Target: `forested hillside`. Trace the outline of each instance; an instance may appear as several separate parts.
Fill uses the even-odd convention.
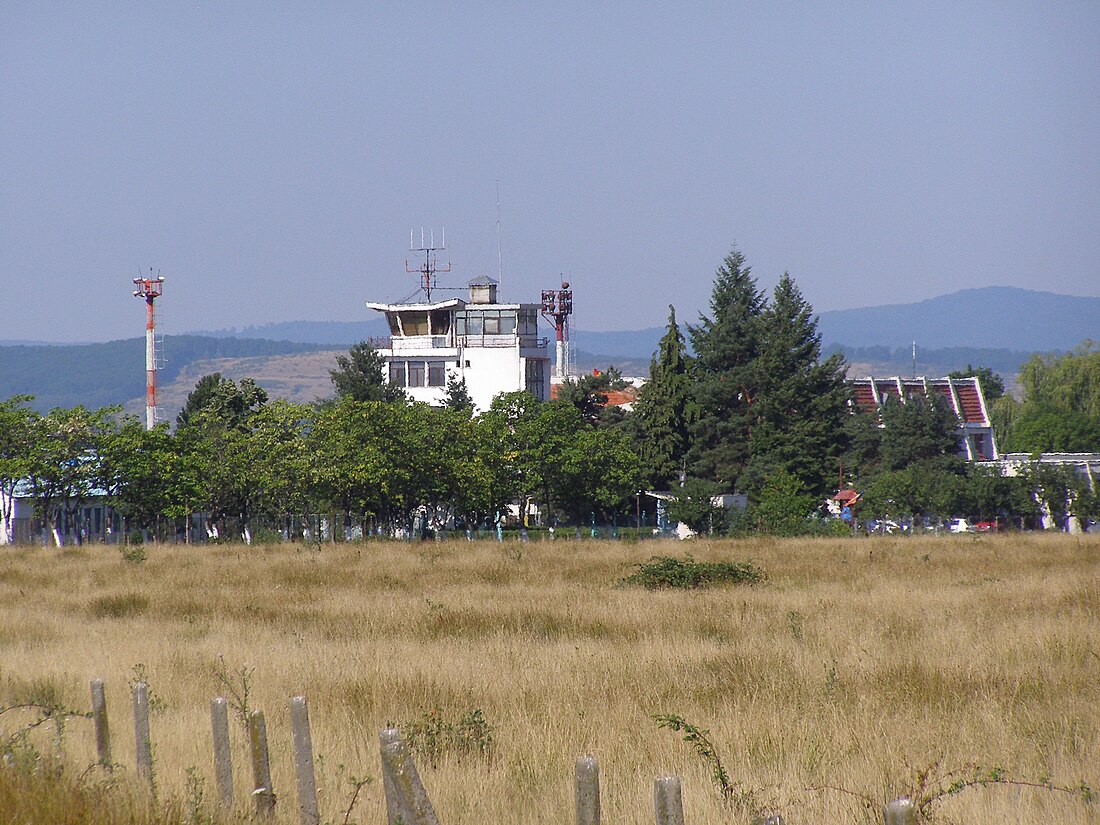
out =
[[[21,394],[34,395],[34,408],[44,412],[54,407],[69,407],[80,405],[90,408],[119,404],[144,395],[145,377],[145,339],[138,338],[83,345],[0,346],[0,399]],[[255,339],[210,338],[195,336],[171,336],[157,350],[161,360],[159,380],[167,385],[190,363],[197,360],[291,354],[329,349],[322,345]]]

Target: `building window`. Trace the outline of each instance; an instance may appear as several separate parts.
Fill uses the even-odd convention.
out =
[[[431,334],[437,336],[447,335],[449,333],[451,312],[447,310],[433,310],[430,314]]]
[[[440,387],[445,386],[446,382],[445,362],[441,361],[432,361],[428,363],[428,386],[433,387]]]
[[[415,336],[430,335],[429,328],[428,313],[425,311],[410,311],[402,313],[401,322],[406,336]]]
[[[521,309],[518,314],[518,320],[519,334],[524,336],[537,335],[537,316],[535,310],[531,309]]]
[[[544,391],[545,381],[545,371],[546,361],[539,359],[526,359],[525,364],[525,390],[539,400],[546,400]]]
[[[408,361],[408,387],[421,387],[425,386],[425,362],[421,361]]]
[[[488,335],[495,335],[500,333],[500,321],[499,316],[486,314],[484,321],[484,332]]]
[[[389,366],[389,383],[392,385],[402,387],[406,386],[406,382],[405,361],[390,361]]]

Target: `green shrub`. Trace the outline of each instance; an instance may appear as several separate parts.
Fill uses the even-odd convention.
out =
[[[764,571],[747,562],[695,562],[690,555],[683,560],[667,556],[654,556],[647,562],[635,566],[637,571],[619,581],[622,585],[641,586],[651,590],[668,588],[695,589],[716,584],[758,583],[766,579]]]
[[[434,768],[445,755],[452,755],[460,760],[464,757],[472,756],[487,760],[491,757],[493,745],[492,729],[479,708],[462,714],[456,723],[444,718],[438,709],[433,708],[423,713],[419,719],[406,722],[399,726],[405,741],[414,754],[424,759]]]

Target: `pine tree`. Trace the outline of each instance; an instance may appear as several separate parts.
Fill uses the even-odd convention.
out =
[[[451,410],[460,411],[472,416],[475,405],[468,391],[465,379],[452,375],[447,378],[445,397],[443,403],[444,407]]]
[[[834,485],[842,456],[846,448],[849,391],[845,382],[845,366],[842,355],[834,354],[822,363],[820,339],[813,311],[788,273],[784,273],[774,291],[770,302],[760,315],[760,350],[755,371],[758,384],[758,396],[751,415],[750,458],[740,480],[740,487],[747,490],[760,489],[765,479],[779,470],[793,475],[813,494],[824,494]]]
[[[336,391],[337,398],[347,397],[356,401],[384,401],[388,402],[406,400],[405,392],[400,388],[385,381],[383,375],[385,360],[369,342],[361,341],[351,347],[347,355],[336,356],[337,368],[330,370],[330,378]]]
[[[689,326],[688,331],[696,357],[695,368],[698,417],[693,426],[688,461],[692,474],[730,487],[736,482],[748,459],[753,406],[757,400],[759,386],[760,318],[764,303],[742,253],[734,248],[717,271],[710,302],[711,317],[701,316],[699,326]]]
[[[685,340],[676,322],[674,306],[670,305],[666,330],[650,363],[648,381],[642,389],[635,407],[635,420],[637,428],[640,458],[649,475],[649,482],[657,489],[670,488],[685,470],[685,461],[696,411],[692,391],[692,380],[689,370],[690,363],[685,351]]]

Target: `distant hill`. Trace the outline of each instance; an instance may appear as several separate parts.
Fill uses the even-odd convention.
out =
[[[0,400],[22,394],[34,395],[34,408],[44,412],[53,407],[69,407],[81,405],[91,408],[124,403],[131,399],[144,396],[145,376],[145,339],[139,338],[84,345],[34,345],[0,346]],[[157,351],[163,360],[158,375],[161,386],[170,384],[182,370],[194,362],[212,359],[283,355],[326,349],[317,345],[254,339],[208,338],[192,336],[170,336]]]
[[[843,351],[852,375],[912,373],[912,341],[917,341],[917,374],[938,376],[970,364],[987,366],[1010,379],[1032,352],[1068,351],[1087,339],[1100,340],[1100,300],[1004,287],[965,290],[922,302],[820,313],[819,327],[826,352]],[[159,397],[164,415],[172,417],[200,376],[217,370],[232,378],[254,377],[272,396],[307,402],[332,393],[328,375],[336,352],[367,338],[387,336],[388,330],[382,317],[360,322],[291,322],[168,337],[158,353],[164,359],[159,375]],[[35,407],[43,412],[54,406],[126,404],[129,411],[140,412],[144,391],[144,339],[78,345],[22,344],[0,346],[0,400],[19,394],[35,395]],[[644,375],[664,328],[611,332],[573,330],[577,371],[616,366],[627,375]]]
[[[189,334],[205,337],[246,339],[255,338],[271,340],[348,347],[365,339],[388,336],[389,332],[386,321],[381,316],[362,322],[312,321],[292,321],[245,327],[239,330],[235,328],[211,331],[196,331]]]
[[[908,347],[916,340],[918,348],[939,349],[955,347],[1001,349],[1020,351],[1069,351],[1087,339],[1100,340],[1100,298],[1069,296],[1010,287],[988,287],[965,290],[915,303],[824,312],[820,314],[819,327],[824,344],[841,344],[851,347],[885,346],[893,348]]]

